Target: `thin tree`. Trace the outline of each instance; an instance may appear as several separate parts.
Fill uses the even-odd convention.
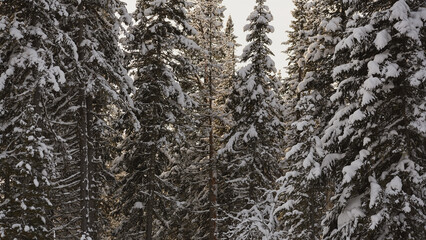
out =
[[[275,188],[275,181],[280,172],[277,166],[281,155],[280,140],[283,124],[279,113],[282,108],[277,92],[279,87],[275,75],[276,70],[271,57],[272,53],[268,47],[272,42],[267,34],[273,32],[274,28],[268,24],[273,18],[264,0],[257,0],[254,10],[248,18],[249,23],[243,30],[250,31],[247,37],[248,43],[243,52],[242,61],[248,65],[238,71],[238,80],[234,85],[234,90],[230,98],[230,108],[235,110],[232,113],[234,124],[227,135],[225,145],[219,152],[221,167],[221,175],[224,180],[221,186],[223,193],[219,198],[224,211],[221,218],[226,218],[226,237],[234,239],[258,239],[279,238],[273,234],[277,225],[277,219],[268,215],[269,203],[265,206],[262,199],[268,196],[267,191]]]
[[[121,222],[116,231],[117,237],[124,239],[168,239],[178,236],[180,228],[180,212],[185,210],[185,204],[179,197],[182,171],[180,151],[181,146],[185,145],[185,121],[186,110],[194,104],[193,100],[183,91],[183,87],[189,84],[191,74],[195,73],[195,69],[188,58],[183,53],[187,51],[200,49],[196,43],[186,37],[197,33],[191,26],[186,15],[186,10],[189,5],[186,0],[166,1],[142,0],[137,2],[137,9],[134,14],[136,23],[130,30],[131,36],[127,41],[125,46],[131,55],[130,67],[134,80],[134,84],[137,89],[133,97],[135,104],[134,113],[140,123],[140,127],[128,127],[125,132],[126,136],[122,144],[124,154],[122,159],[119,163],[125,171],[125,176],[122,180],[119,192],[121,196],[119,210],[121,214]]]

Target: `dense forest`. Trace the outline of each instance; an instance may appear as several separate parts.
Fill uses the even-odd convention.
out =
[[[289,63],[283,74],[275,69],[268,35],[275,30],[269,23],[274,19],[265,0],[257,0],[252,13],[247,13],[247,43],[241,56],[236,55],[237,43],[232,18],[225,19],[222,0],[138,0],[135,13],[129,14],[121,0],[0,0],[0,240],[97,240],[104,239],[137,240],[207,239],[266,240],[294,239],[319,240],[368,239],[421,240],[426,236],[426,2],[422,0],[293,0],[295,7],[288,41],[283,44]]]

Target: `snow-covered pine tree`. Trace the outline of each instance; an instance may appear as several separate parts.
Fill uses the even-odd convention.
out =
[[[339,1],[311,1],[303,5],[295,5],[304,8],[303,15],[310,16],[309,21],[305,21],[306,25],[302,31],[309,32],[311,36],[306,40],[301,40],[309,45],[305,50],[303,59],[297,60],[304,63],[302,68],[296,71],[304,76],[298,84],[298,95],[293,118],[295,121],[291,123],[294,129],[291,133],[295,135],[297,142],[287,153],[285,159],[286,173],[279,181],[281,185],[284,202],[280,215],[282,224],[285,230],[287,239],[321,239],[321,219],[327,203],[326,196],[326,183],[322,177],[321,162],[325,154],[320,138],[324,129],[333,113],[333,106],[330,101],[330,96],[334,93],[333,82],[331,75],[333,63],[334,47],[340,41],[342,32],[341,19],[342,8]],[[290,47],[294,50],[299,43]],[[303,10],[297,9],[295,13]],[[289,75],[296,73],[290,71]]]
[[[254,10],[248,17],[249,22],[244,29],[250,32],[247,36],[248,45],[244,48],[242,59],[247,65],[238,71],[239,78],[234,87],[230,102],[233,116],[234,124],[226,136],[227,143],[219,152],[221,168],[222,183],[220,187],[223,191],[219,197],[224,213],[218,218],[227,218],[224,224],[225,238],[232,239],[278,239],[272,237],[278,222],[275,217],[271,218],[267,211],[273,204],[268,202],[267,206],[263,205],[263,198],[268,196],[267,192],[275,187],[275,181],[280,172],[277,166],[281,155],[280,140],[283,124],[279,113],[282,109],[277,93],[279,87],[275,75],[276,70],[271,57],[272,53],[269,48],[271,41],[267,34],[273,32],[274,28],[268,24],[273,18],[264,0],[257,0]]]
[[[191,198],[187,200],[193,210],[186,218],[190,221],[191,228],[196,230],[193,236],[195,238],[201,238],[216,239],[217,225],[216,221],[217,215],[217,182],[216,151],[219,147],[220,141],[219,141],[223,131],[229,124],[224,116],[224,101],[219,99],[223,90],[220,86],[224,85],[225,80],[223,71],[225,54],[225,35],[223,31],[223,13],[225,9],[222,5],[222,0],[197,0],[189,15],[198,34],[192,39],[203,49],[190,56],[198,67],[198,86],[193,94],[194,98],[199,104],[197,108],[192,112],[194,122],[197,123],[196,131],[190,133],[193,144],[193,148],[192,155],[188,155],[186,162],[188,166],[187,178],[197,180],[190,182],[191,186],[187,190],[193,191],[184,193]]]
[[[241,46],[237,41],[237,37],[234,33],[234,24],[231,16],[230,15],[226,23],[225,32],[224,53],[223,60],[223,67],[222,78],[220,82],[218,82],[216,89],[215,106],[217,111],[221,113],[220,121],[218,121],[218,125],[216,131],[217,136],[222,139],[224,135],[229,129],[233,125],[232,120],[232,115],[228,113],[231,110],[227,108],[227,101],[229,101],[228,97],[231,95],[232,91],[233,84],[236,80],[236,66],[239,60],[236,55],[236,49]],[[219,142],[223,145],[223,140]]]
[[[292,0],[295,7],[292,13],[293,19],[290,25],[291,30],[288,33],[288,40],[282,44],[288,46],[285,52],[289,62],[286,68],[287,76],[283,82],[283,86],[281,90],[283,94],[285,111],[284,115],[285,119],[285,131],[283,144],[283,149],[288,150],[297,143],[296,138],[298,134],[294,132],[294,128],[290,125],[299,118],[299,113],[296,109],[296,105],[299,98],[299,95],[297,91],[297,87],[304,77],[304,67],[305,61],[304,54],[307,50],[309,46],[308,43],[309,38],[312,34],[307,30],[312,27],[313,16],[307,15],[308,9],[306,9],[308,0]]]
[[[123,29],[121,25],[123,22],[129,24],[131,20],[125,8],[125,4],[118,0],[102,1],[104,0],[87,1],[63,0],[67,5],[68,17],[61,19],[61,27],[69,37],[68,41],[72,42],[74,46],[74,53],[70,55],[71,60],[67,63],[68,70],[65,74],[68,80],[62,89],[60,98],[57,103],[56,121],[63,140],[63,155],[58,161],[58,175],[55,181],[56,192],[55,197],[55,236],[61,239],[94,239],[105,238],[106,215],[103,211],[106,181],[115,179],[107,172],[105,165],[107,161],[111,160],[109,140],[111,131],[110,125],[115,111],[124,111],[131,107],[131,100],[129,95],[133,90],[132,84],[123,65],[123,55],[118,43],[118,36]]]
[[[137,4],[137,9],[134,13],[136,24],[130,29],[131,37],[127,40],[126,48],[132,56],[130,67],[134,80],[134,84],[137,89],[133,97],[135,104],[135,113],[140,122],[140,128],[131,127],[126,130],[123,145],[124,154],[121,163],[125,171],[119,191],[121,198],[119,209],[122,218],[120,225],[116,230],[116,236],[121,239],[158,239],[183,238],[180,231],[181,215],[185,203],[179,197],[182,169],[180,151],[181,145],[185,145],[185,119],[186,109],[191,107],[194,103],[183,90],[182,86],[190,84],[189,80],[195,69],[191,62],[183,53],[187,51],[199,49],[198,45],[187,37],[196,33],[195,29],[191,26],[186,15],[189,4],[186,0],[139,0]]]
[[[339,108],[330,122],[323,140],[331,153],[323,160],[323,165],[330,169],[329,178],[334,181],[336,191],[333,197],[333,206],[328,212],[324,221],[325,239],[423,239],[426,231],[424,226],[425,212],[424,202],[426,145],[425,138],[425,87],[426,73],[425,42],[426,3],[421,0],[393,0],[391,1],[348,1],[348,20],[346,35],[336,48],[336,62],[340,64],[334,68],[333,77],[338,83],[336,92],[331,98]]]
[[[218,85],[218,94],[216,102],[216,106],[223,108],[227,108],[226,107],[227,97],[231,94],[232,90],[232,85],[236,78],[236,67],[238,60],[236,54],[236,48],[241,46],[237,41],[237,37],[234,32],[234,24],[231,16],[230,15],[226,23],[225,32],[225,39],[223,67],[224,68],[223,73],[223,79]],[[226,112],[228,109],[223,109],[222,112]],[[232,124],[228,123],[228,127]],[[221,131],[226,131],[226,128]]]
[[[66,69],[63,58],[72,53],[72,47],[63,37],[63,33],[59,28],[58,18],[65,17],[66,13],[63,5],[57,0],[35,1],[15,0],[0,3],[0,161],[1,177],[5,185],[2,192],[0,207],[0,239],[51,239],[53,205],[50,200],[52,189],[50,181],[52,177],[58,137],[52,128],[52,112],[50,108],[56,99],[61,86],[65,81],[64,73]]]

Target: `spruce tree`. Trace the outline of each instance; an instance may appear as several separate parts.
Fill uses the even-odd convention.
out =
[[[112,158],[110,149],[113,147],[109,139],[112,135],[111,126],[115,112],[128,111],[132,104],[129,94],[134,91],[126,70],[123,65],[124,56],[119,46],[118,41],[119,34],[124,30],[121,24],[125,23],[129,24],[131,19],[127,14],[124,3],[118,0],[106,1],[85,1],[63,0],[67,5],[68,16],[60,20],[60,24],[67,37],[67,41],[72,43],[74,51],[67,63],[68,71],[64,74],[68,80],[62,90],[56,108],[55,116],[57,125],[56,127],[61,136],[61,154],[57,161],[58,174],[55,179],[55,235],[62,239],[96,239],[105,238],[106,214],[103,209],[105,202],[106,182],[114,179],[105,166]]]
[[[189,5],[185,0],[167,1],[141,0],[137,2],[137,9],[134,13],[136,24],[130,29],[131,37],[127,40],[126,47],[132,57],[130,67],[134,80],[134,84],[137,89],[133,97],[135,105],[134,112],[140,123],[140,127],[129,127],[125,132],[126,136],[122,145],[124,151],[123,160],[119,163],[124,169],[125,176],[122,180],[119,192],[121,197],[119,209],[122,219],[120,225],[116,230],[116,236],[121,239],[159,239],[182,238],[180,223],[181,211],[185,211],[185,202],[179,198],[182,185],[182,158],[179,153],[181,146],[185,145],[185,113],[194,103],[183,90],[183,86],[188,86],[191,74],[196,72],[191,62],[183,53],[187,51],[199,49],[198,45],[186,37],[197,33],[191,26],[186,15],[186,10]]]
[[[275,217],[270,217],[268,211],[272,203],[264,204],[264,200],[268,198],[268,190],[273,189],[276,178],[280,173],[277,165],[281,156],[280,143],[281,130],[283,125],[279,112],[281,108],[280,100],[277,95],[278,85],[275,75],[276,70],[271,57],[272,53],[269,48],[271,41],[267,35],[275,30],[269,23],[273,18],[264,0],[257,0],[254,10],[248,17],[249,22],[244,29],[250,32],[247,37],[248,43],[243,52],[242,61],[248,65],[238,71],[238,80],[234,85],[234,89],[230,100],[234,124],[227,135],[226,144],[219,152],[221,168],[221,176],[223,180],[219,197],[224,212],[219,218],[225,218],[225,237],[233,239],[277,239],[278,235],[273,237],[277,225]]]
[[[62,61],[72,52],[72,47],[63,37],[64,33],[60,30],[58,22],[59,18],[66,16],[65,7],[57,0],[36,1],[3,1],[0,6],[0,173],[4,179],[4,189],[1,194],[0,213],[0,239],[52,239],[52,217],[53,208],[50,197],[53,191],[51,181],[54,174],[55,157],[58,153],[56,149],[59,137],[52,127],[52,113],[51,109],[65,80],[66,63]]]
[[[337,83],[337,91],[331,98],[338,107],[326,130],[323,140],[331,154],[323,160],[323,166],[330,169],[328,176],[335,184],[336,191],[333,197],[333,206],[327,213],[324,222],[325,239],[423,239],[425,232],[423,224],[425,217],[425,209],[423,200],[425,181],[425,162],[426,156],[425,145],[425,73],[425,2],[416,0],[371,1],[347,1],[348,26],[345,36],[336,46],[336,62],[340,64],[334,68],[333,76]]]
[[[229,125],[224,115],[224,103],[223,92],[226,91],[226,80],[223,72],[225,56],[225,35],[223,31],[223,13],[225,9],[222,5],[222,0],[197,0],[189,15],[198,34],[193,37],[194,41],[201,47],[202,51],[198,51],[190,55],[194,62],[198,68],[197,74],[198,84],[192,95],[199,104],[192,113],[196,131],[190,132],[193,148],[192,155],[188,156],[186,163],[189,167],[187,167],[187,177],[196,181],[189,182],[190,186],[185,194],[190,197],[188,202],[193,210],[187,217],[191,222],[192,228],[196,230],[194,237],[201,238],[216,239],[217,235],[217,180],[217,156],[216,152],[220,145],[220,138],[223,134],[224,129]]]
[[[330,97],[334,92],[332,74],[334,47],[340,39],[343,27],[341,25],[343,20],[340,16],[343,10],[338,1],[312,1],[308,3],[295,5],[303,9],[297,9],[294,13],[296,17],[303,11],[303,15],[311,16],[302,29],[296,29],[292,31],[300,31],[309,32],[311,37],[301,41],[307,43],[303,57],[296,61],[303,62],[303,64],[294,69],[289,68],[290,74],[303,74],[297,88],[297,102],[291,118],[295,119],[291,124],[294,130],[290,132],[296,141],[292,148],[288,151],[284,160],[287,167],[286,173],[279,181],[282,186],[282,195],[286,202],[281,206],[283,210],[280,214],[282,218],[281,222],[287,234],[287,239],[321,239],[321,219],[327,204],[327,186],[322,173],[321,162],[326,153],[320,140],[325,126],[333,113],[334,107],[330,102]],[[294,42],[290,49],[298,49],[299,42]],[[298,27],[302,25],[295,23],[292,27]],[[297,58],[292,57],[293,61]]]

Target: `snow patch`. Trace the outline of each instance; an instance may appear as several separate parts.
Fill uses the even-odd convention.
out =
[[[357,197],[350,199],[347,204],[345,208],[338,217],[338,227],[340,228],[356,219],[357,218],[366,216],[362,210],[361,205],[361,200],[362,196],[357,196]]]
[[[389,42],[390,42],[392,38],[390,34],[389,34],[387,30],[381,30],[377,35],[375,40],[374,41],[375,45],[378,50],[380,50],[387,46]]]
[[[386,194],[391,195],[395,195],[402,191],[402,181],[400,177],[399,176],[395,176],[391,181],[391,182],[386,185]]]
[[[369,208],[372,209],[376,204],[377,206],[377,201],[379,197],[381,191],[381,187],[380,186],[375,178],[376,177],[371,176],[369,177],[370,187],[370,199]]]
[[[135,202],[134,206],[132,207],[135,209],[143,209],[144,207],[142,202]]]

